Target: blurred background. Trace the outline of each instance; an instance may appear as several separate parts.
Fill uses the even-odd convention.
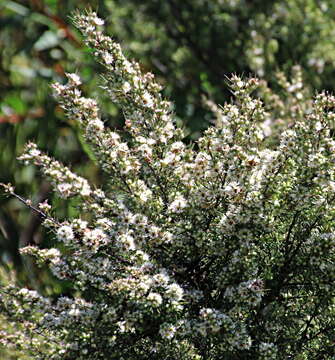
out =
[[[138,60],[144,70],[153,72],[164,87],[164,96],[174,102],[177,121],[186,128],[188,142],[194,141],[209,124],[210,119],[200,99],[205,95],[220,105],[231,99],[226,79],[232,74],[247,76],[253,75],[266,80],[270,87],[275,86],[274,77],[279,70],[289,74],[293,66],[299,64],[302,68],[305,85],[313,93],[323,89],[332,92],[334,88],[335,62],[335,2],[331,0],[287,0],[283,1],[253,0],[90,0],[0,0],[0,182],[14,184],[18,194],[37,203],[47,198],[54,205],[55,216],[61,219],[77,214],[75,201],[64,203],[52,195],[49,185],[40,176],[36,168],[18,163],[16,159],[22,152],[24,144],[32,140],[41,148],[96,184],[103,185],[103,177],[90,159],[89,149],[82,145],[82,135],[74,122],[65,116],[51,95],[50,84],[55,81],[64,82],[65,72],[77,72],[83,79],[83,92],[88,96],[98,98],[103,120],[111,127],[122,128],[122,116],[99,87],[101,68],[91,58],[89,49],[84,47],[79,34],[72,26],[71,15],[74,10],[92,7],[106,23],[106,31],[121,44],[127,56]],[[54,246],[53,237],[41,227],[39,218],[18,201],[0,192],[0,282],[5,283],[11,275],[21,285],[37,289],[45,295],[54,296],[71,291],[71,284],[59,283],[52,278],[46,269],[37,269],[29,259],[23,259],[17,250],[27,245]],[[0,346],[0,359],[25,359],[22,354],[7,351]],[[0,316],[0,328],[8,326]]]

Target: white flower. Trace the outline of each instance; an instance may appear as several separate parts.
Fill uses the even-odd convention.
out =
[[[157,307],[162,304],[162,296],[160,294],[153,292],[152,292],[148,294],[147,299],[152,305]]]
[[[54,95],[57,97],[61,96],[62,94],[67,88],[66,86],[58,83],[54,83],[53,85],[52,83],[52,87],[54,91]]]
[[[80,105],[83,109],[83,110],[86,109],[91,110],[91,109],[96,107],[97,105],[95,101],[95,100],[89,98],[81,97],[77,100],[79,106]]]
[[[32,158],[37,157],[41,155],[41,151],[37,149],[32,149],[29,154]]]
[[[81,80],[79,76],[77,74],[73,73],[68,73],[66,74],[69,80],[70,84],[74,86],[78,86],[81,85]]]
[[[244,86],[244,82],[243,81],[239,81],[236,83],[237,87],[242,88]]]
[[[136,88],[139,88],[141,83],[141,79],[137,76],[133,76],[132,81],[133,79],[133,83]],[[125,70],[129,72],[130,68],[131,69],[130,65],[128,69],[127,66]],[[130,62],[129,64],[131,65]]]
[[[203,152],[199,152],[196,157],[195,160],[194,169],[198,172],[203,172],[205,168],[207,168],[210,162],[210,155],[207,154]]]
[[[89,196],[91,193],[91,189],[88,183],[86,182],[87,181],[83,182],[80,192],[81,195],[87,197],[85,196]]]
[[[160,272],[162,273],[155,274],[153,278],[155,282],[158,286],[163,286],[167,284],[169,280],[169,276],[164,272]]]
[[[183,295],[183,289],[178,285],[174,283],[167,287],[167,291],[166,291],[165,295],[171,299],[178,301],[179,301],[182,299]]]
[[[273,343],[269,343],[261,342],[259,346],[259,350],[264,353],[264,352],[267,353],[271,354],[272,353],[276,351],[276,347]]]
[[[171,339],[175,336],[176,331],[176,327],[174,325],[165,323],[163,324],[162,324],[160,328],[159,333],[162,337],[163,338],[170,340]]]
[[[136,248],[134,238],[128,233],[127,233],[120,235],[118,238],[118,240],[122,246],[126,248],[128,250],[135,250]]]
[[[322,130],[323,127],[321,122],[319,120],[315,125],[315,130],[318,131]]]
[[[79,317],[79,316],[81,312],[78,308],[72,308],[68,313],[69,316],[78,317]]]
[[[147,92],[144,92],[144,93],[141,98],[142,98],[143,104],[143,106],[150,108],[153,107],[154,104],[152,96]]]
[[[48,200],[47,199],[43,202],[38,204],[38,206],[40,210],[45,212],[49,212],[51,209],[52,208],[50,204],[48,204]]]
[[[168,165],[176,163],[180,160],[180,156],[175,153],[171,152],[168,152],[164,159],[161,160],[161,164],[164,166],[170,166]]]
[[[177,195],[174,200],[169,206],[168,209],[172,212],[176,213],[180,213],[187,205],[187,201],[185,199],[182,195]]]
[[[126,332],[126,322],[124,321],[119,321],[117,324],[119,328],[119,331],[122,333]]]
[[[100,26],[104,24],[104,20],[103,20],[100,18],[96,16],[93,18],[93,22],[97,25]]]
[[[96,228],[98,229],[88,230],[85,232],[84,241],[87,245],[91,246],[91,245],[95,246],[99,246],[104,245],[107,243],[108,239],[106,235],[102,229]]]
[[[59,257],[60,255],[60,251],[58,249],[54,248],[50,248],[49,250],[48,248],[44,255],[49,258]]]
[[[124,68],[125,71],[129,74],[130,74],[134,73],[134,69],[133,66],[130,61],[126,60],[125,60],[123,64]],[[135,82],[135,76],[133,79],[134,83]],[[136,77],[138,80],[139,78]]]
[[[72,185],[69,183],[61,183],[57,185],[57,189],[59,192],[61,197],[65,198],[69,197],[72,193]]]
[[[112,64],[114,60],[113,55],[110,53],[106,51],[105,51],[102,56],[102,57],[106,64]]]
[[[100,132],[104,130],[104,123],[99,119],[94,119],[90,121],[89,122],[87,126],[87,132],[92,132],[92,136],[93,135],[97,132]]]
[[[64,243],[68,243],[72,241],[74,239],[74,235],[72,227],[67,225],[62,225],[57,231],[57,237],[59,241],[63,241]]]
[[[27,301],[35,301],[40,298],[40,296],[37,291],[33,290],[29,290],[25,288],[23,288],[18,291],[18,295],[20,295],[24,297]]]
[[[143,153],[143,155],[149,157],[149,159],[152,155],[152,148],[147,144],[143,144],[139,146],[138,149],[139,152]]]
[[[76,219],[74,220],[73,220],[72,224],[75,229],[81,230],[85,230],[88,226],[88,222],[81,219]]]
[[[185,145],[180,141],[176,142],[171,145],[171,152],[175,153],[179,153],[183,151],[185,147]]]
[[[235,182],[231,182],[224,186],[223,190],[225,194],[231,196],[240,192],[241,191],[241,187],[240,187],[238,182],[234,181]]]
[[[144,190],[140,192],[139,197],[140,200],[145,203],[146,202],[152,197],[152,191],[148,189],[142,189]]]
[[[129,92],[131,89],[131,84],[130,86],[129,82],[124,82],[122,86],[122,89],[125,94]]]
[[[173,239],[173,234],[167,231],[163,233],[162,236],[162,240],[167,243],[171,243]]]

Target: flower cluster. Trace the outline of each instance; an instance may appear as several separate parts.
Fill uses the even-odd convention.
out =
[[[298,68],[291,83],[279,73],[277,82],[286,92],[286,101],[275,94],[266,83],[253,78],[245,80],[233,75],[230,86],[236,100],[221,107],[207,100],[215,122],[192,147],[183,143],[183,132],[174,122],[170,103],[163,99],[151,73],[143,74],[139,65],[126,59],[119,45],[102,32],[103,21],[93,12],[75,15],[75,21],[98,60],[106,69],[104,88],[112,101],[120,106],[125,116],[125,130],[117,132],[106,127],[100,117],[97,102],[82,96],[78,74],[68,74],[68,84],[53,84],[56,96],[67,115],[79,123],[100,167],[107,175],[104,189],[95,188],[64,165],[44,154],[33,144],[28,144],[21,160],[38,165],[59,196],[66,199],[75,196],[80,199],[80,215],[62,222],[52,217],[49,204],[43,203],[38,208],[46,226],[53,230],[60,249],[41,249],[30,246],[22,249],[22,254],[33,256],[39,264],[47,264],[56,277],[71,282],[74,290],[71,297],[62,296],[52,302],[27,289],[16,291],[9,287],[0,298],[0,305],[14,322],[26,320],[30,331],[18,331],[17,344],[23,336],[42,333],[56,344],[46,347],[39,337],[30,350],[36,359],[147,359],[154,357],[190,360],[256,358],[262,359],[317,358],[331,359],[335,318],[334,302],[335,250],[334,243],[335,185],[334,97],[323,93],[310,100],[304,92]],[[9,184],[5,189],[14,195],[14,190]]]

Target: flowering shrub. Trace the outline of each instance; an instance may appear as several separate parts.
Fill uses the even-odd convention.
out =
[[[174,0],[162,2],[155,0],[142,0],[140,7],[137,0],[110,0],[105,2],[106,10],[99,9],[107,16],[109,29],[116,37],[124,42],[127,50],[149,68],[154,68],[157,75],[167,80],[164,91],[172,97],[176,105],[176,114],[186,122],[192,136],[207,124],[203,107],[198,100],[202,93],[208,94],[220,103],[226,102],[230,95],[223,83],[225,76],[236,73],[241,74],[254,73],[273,84],[273,75],[278,68],[288,74],[293,64],[300,64],[305,78],[305,87],[310,86],[320,89],[334,90],[333,73],[335,62],[335,46],[332,40],[335,28],[335,9],[333,0],[274,0],[270,1],[258,0],[211,0],[210,4],[203,0],[178,1]]]
[[[325,94],[317,95],[312,101],[304,91],[298,68],[291,82],[278,74],[284,97],[277,96],[265,83],[252,78],[245,81],[234,75],[230,85],[235,98],[233,103],[220,107],[206,101],[215,117],[215,126],[209,128],[193,147],[183,144],[183,131],[175,125],[171,103],[163,99],[151,73],[142,74],[139,64],[126,59],[119,45],[101,31],[104,22],[92,12],[75,15],[75,24],[80,29],[98,61],[106,67],[103,89],[123,111],[125,122],[124,132],[117,132],[105,127],[99,116],[97,101],[82,96],[80,89],[81,81],[77,74],[68,74],[68,84],[53,84],[55,94],[68,117],[79,123],[100,167],[107,177],[104,189],[95,188],[86,180],[30,143],[21,158],[26,163],[34,163],[50,181],[56,193],[63,199],[79,198],[80,217],[62,221],[53,216],[52,206],[45,202],[35,207],[29,200],[21,200],[37,211],[60,244],[59,248],[42,249],[30,246],[22,248],[22,254],[33,256],[39,264],[47,264],[57,278],[72,281],[74,295],[51,300],[32,290],[18,289],[13,285],[3,287],[0,299],[1,310],[12,322],[21,324],[15,335],[3,336],[1,343],[15,344],[38,359],[247,359],[332,359],[334,354],[334,283],[335,145],[333,138],[335,97]],[[6,191],[16,196],[12,185],[4,185]],[[257,90],[264,103],[254,95]]]

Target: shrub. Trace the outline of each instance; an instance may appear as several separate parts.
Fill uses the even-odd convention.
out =
[[[53,84],[55,94],[68,117],[78,122],[105,178],[104,189],[94,187],[85,179],[38,149],[37,145],[30,142],[20,160],[38,165],[61,199],[78,198],[78,216],[65,219],[56,218],[50,205],[44,201],[36,206],[16,195],[11,185],[4,185],[7,192],[17,197],[41,216],[44,225],[59,240],[59,248],[41,248],[29,246],[21,250],[23,254],[33,256],[40,265],[47,264],[58,279],[70,281],[73,287],[72,295],[51,299],[26,288],[19,289],[13,285],[3,287],[0,302],[1,309],[13,323],[20,324],[15,336],[3,338],[2,343],[12,342],[38,359],[331,359],[334,354],[334,255],[335,142],[333,136],[335,98],[322,92],[312,100],[304,90],[299,69],[295,68],[292,82],[279,73],[277,82],[282,87],[281,96],[276,95],[265,82],[252,78],[245,80],[233,75],[230,85],[235,101],[220,107],[207,100],[216,121],[192,147],[183,144],[183,130],[176,127],[170,103],[162,98],[159,86],[151,73],[142,73],[139,65],[126,59],[119,45],[101,31],[103,21],[93,12],[75,15],[75,24],[80,29],[98,61],[106,68],[103,89],[122,110],[125,120],[124,132],[107,128],[99,117],[97,101],[82,96],[78,74],[68,74],[68,84]]]
[[[83,51],[77,34],[68,24],[68,16],[75,7],[84,7],[88,4],[99,9],[99,13],[107,18],[108,30],[124,44],[123,51],[140,60],[142,67],[153,69],[160,82],[164,81],[164,96],[173,99],[175,107],[175,118],[187,125],[188,133],[186,141],[198,138],[203,130],[208,127],[208,114],[199,100],[202,94],[210,95],[217,103],[223,103],[229,99],[230,93],[228,87],[223,86],[225,77],[233,73],[242,74],[255,73],[273,84],[273,76],[277,68],[288,73],[293,64],[301,64],[306,87],[333,90],[335,55],[335,46],[332,38],[335,31],[334,4],[333,0],[293,0],[277,1],[213,0],[170,1],[142,0],[140,6],[137,0],[80,1],[70,0],[65,2],[52,0],[43,2],[15,1],[2,1],[0,5],[0,19],[2,30],[0,34],[1,81],[0,94],[0,161],[1,165],[0,182],[14,182],[19,193],[23,195],[34,193],[36,197],[46,198],[49,189],[36,175],[33,167],[21,167],[14,161],[27,141],[35,139],[41,147],[61,160],[71,158],[72,168],[98,182],[92,167],[85,168],[84,164],[91,166],[85,146],[80,150],[81,137],[73,123],[65,120],[47,88],[51,81],[63,82],[64,71],[71,72],[79,69],[84,85],[81,90],[93,96],[97,90],[97,80],[100,67],[90,60],[89,52]],[[0,250],[4,255],[0,261],[5,266],[9,255],[19,271],[21,263],[17,248],[28,243],[38,243],[42,237],[45,241],[52,241],[41,228],[40,224],[33,215],[28,219],[29,212],[16,208],[17,203],[11,200],[4,201],[0,198],[0,216],[3,230],[0,234]],[[106,123],[115,125],[119,123],[122,114],[117,113],[116,107],[103,96],[99,96],[99,107]],[[69,208],[57,208],[65,213]]]
[[[279,69],[288,73],[293,65],[301,65],[306,84],[314,88],[332,90],[335,59],[335,48],[332,39],[335,30],[334,11],[334,2],[330,0],[274,0],[270,1],[258,0],[213,0],[209,2],[201,0],[170,1],[142,0],[140,7],[137,0],[111,0],[106,3],[106,10],[100,14],[106,14],[112,33],[125,44],[127,50],[138,58],[158,75],[167,80],[165,92],[174,99],[177,113],[191,130],[191,135],[207,126],[206,116],[199,100],[199,94],[209,94],[218,102],[222,103],[229,98],[229,91],[223,86],[225,77],[234,73],[241,74],[255,73],[260,77],[272,82],[274,73]]]

